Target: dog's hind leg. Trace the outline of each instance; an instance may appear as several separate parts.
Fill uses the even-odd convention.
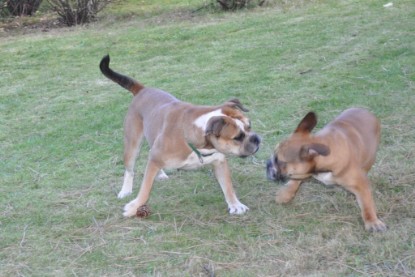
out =
[[[123,185],[121,190],[118,194],[118,198],[123,198],[128,195],[132,193],[133,182],[134,176],[134,171],[135,161],[139,153],[140,148],[143,137],[143,125],[142,120],[136,117],[130,116],[127,115],[125,122],[124,153],[124,161],[125,169]]]
[[[377,217],[376,210],[374,202],[372,195],[371,188],[369,180],[365,174],[363,172],[359,173],[351,174],[344,178],[347,180],[343,184],[346,189],[354,194],[361,210],[362,218],[364,222],[365,228],[368,231],[381,232],[387,230],[387,226]]]

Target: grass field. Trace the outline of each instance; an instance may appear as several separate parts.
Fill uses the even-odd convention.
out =
[[[209,1],[166,1],[136,1],[136,12],[123,8],[123,2],[110,6],[98,22],[85,27],[52,29],[47,32],[1,33],[0,42],[0,276],[415,276],[415,2],[411,0],[394,1],[393,7],[384,9],[382,1],[300,1],[231,13],[197,10]],[[230,216],[220,188],[209,167],[196,171],[169,171],[170,180],[154,184],[149,203],[154,214],[144,220],[122,218],[122,206],[135,196],[120,200],[116,196],[121,187],[123,172],[123,120],[132,95],[103,77],[98,68],[99,60],[107,53],[111,55],[113,68],[137,79],[146,85],[167,90],[180,99],[198,104],[218,104],[237,96],[250,110],[249,114],[254,130],[263,137],[262,149],[254,156],[246,159],[229,158],[234,184],[241,202],[250,207],[250,212],[241,216]],[[311,109],[319,114],[318,129],[343,110],[351,106],[367,107],[382,121],[382,141],[375,166],[370,173],[378,214],[390,228],[385,233],[367,233],[364,229],[357,203],[352,195],[338,187],[328,188],[311,180],[303,185],[294,201],[287,205],[276,205],[274,196],[280,184],[266,181],[265,163],[276,143],[290,134],[300,119]],[[137,162],[134,194],[138,191],[148,151],[146,145]],[[133,7],[134,1],[124,3]]]

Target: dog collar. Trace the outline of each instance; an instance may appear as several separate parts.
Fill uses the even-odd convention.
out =
[[[207,154],[202,154],[192,143],[188,143],[188,146],[195,152],[198,157],[200,162],[203,163],[203,157],[207,157],[213,155],[214,153],[215,152]]]

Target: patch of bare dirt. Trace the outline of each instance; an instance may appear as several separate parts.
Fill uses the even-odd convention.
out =
[[[10,18],[0,22],[0,34],[7,35],[11,35],[15,33],[25,34],[27,33],[31,33],[35,31],[43,32],[47,32],[52,29],[61,28],[66,26],[60,22],[56,16],[47,14],[47,15],[31,17],[29,16],[22,16]]]

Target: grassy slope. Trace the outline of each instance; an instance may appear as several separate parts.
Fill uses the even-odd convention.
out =
[[[82,28],[66,29],[28,35],[2,38],[0,42],[0,204],[2,208],[0,223],[0,276],[56,276],[61,275],[100,276],[197,276],[214,272],[219,276],[318,275],[357,274],[399,276],[414,276],[415,153],[414,32],[415,4],[410,0],[397,2],[393,8],[386,9],[377,1],[350,1],[321,1],[285,10],[273,8],[229,14],[186,16],[185,21],[174,15],[138,18],[118,23],[109,22]],[[155,183],[150,202],[154,215],[145,221],[121,218],[121,207],[130,199],[118,200],[115,196],[122,183],[122,121],[131,98],[129,94],[103,77],[98,70],[98,61],[106,52],[111,54],[113,67],[138,79],[147,85],[165,89],[184,100],[200,104],[216,104],[236,96],[249,108],[254,129],[263,136],[264,142],[261,150],[255,157],[244,160],[231,158],[234,183],[241,201],[252,209],[246,216],[227,216],[223,196],[209,168],[191,172],[171,171],[169,181]],[[321,126],[350,105],[368,107],[380,117],[383,128],[382,143],[377,162],[371,174],[379,214],[391,228],[384,234],[369,234],[364,231],[354,197],[341,189],[324,187],[314,182],[304,185],[293,203],[286,206],[275,206],[273,195],[279,185],[266,182],[263,164],[276,143],[291,132],[301,117],[311,108],[319,113]],[[146,146],[137,164],[136,192],[141,178],[147,152]]]

